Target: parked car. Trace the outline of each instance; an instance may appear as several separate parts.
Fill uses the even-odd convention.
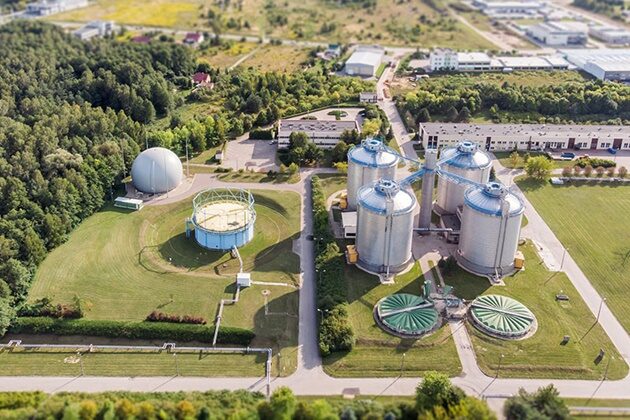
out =
[[[618,149],[617,149],[613,147],[609,147],[611,148],[608,148],[608,152],[613,155],[617,153]]]

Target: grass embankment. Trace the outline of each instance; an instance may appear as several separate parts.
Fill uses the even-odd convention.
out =
[[[541,262],[532,244],[528,243],[521,247],[526,259],[525,270],[505,279],[506,286],[491,286],[487,279],[472,275],[460,269],[444,278],[446,283],[455,287],[455,293],[461,297],[470,299],[482,294],[498,294],[512,297],[527,306],[537,318],[538,328],[532,337],[521,340],[502,340],[491,338],[469,324],[469,330],[479,365],[484,372],[490,376],[496,375],[501,355],[504,355],[499,372],[500,377],[602,379],[609,360],[608,379],[619,379],[627,376],[628,368],[611,342],[565,274],[549,272]],[[606,357],[598,364],[594,363],[600,348],[606,350]],[[571,299],[567,302],[556,301],[555,296],[559,293],[566,294]],[[565,335],[571,336],[568,344],[560,345]]]
[[[90,217],[73,232],[67,242],[53,251],[41,265],[30,293],[29,300],[50,296],[54,302],[70,303],[75,295],[83,301],[87,319],[142,320],[153,310],[182,315],[186,314],[205,317],[210,323],[214,320],[219,299],[232,297],[234,290],[234,276],[238,269],[238,261],[226,253],[204,250],[185,235],[184,221],[192,212],[191,199],[165,206],[149,206],[134,214],[109,207]],[[240,250],[244,263],[244,270],[252,272],[253,280],[296,284],[299,271],[299,257],[292,253],[292,240],[299,232],[300,201],[298,195],[288,192],[255,191],[257,217],[254,239]],[[222,325],[252,329],[257,335],[251,346],[274,346],[274,353],[280,350],[279,369],[284,373],[292,372],[296,363],[298,296],[297,287],[254,286],[243,291],[238,305],[226,307]],[[283,315],[265,315],[263,289],[270,290],[268,312]],[[251,364],[252,371],[258,371],[259,367]]]
[[[357,340],[355,347],[350,353],[336,353],[324,359],[324,369],[330,375],[340,377],[392,377],[401,375],[412,377],[422,376],[429,371],[440,371],[452,376],[458,375],[462,369],[450,329],[447,324],[428,336],[418,339],[402,339],[384,332],[375,322],[373,316],[374,305],[383,297],[396,293],[407,293],[419,295],[425,279],[417,262],[410,271],[404,274],[397,276],[393,285],[381,285],[377,277],[366,273],[353,266],[347,266],[345,272],[349,305],[349,315]]]
[[[630,306],[628,302],[630,290],[630,232],[628,225],[630,210],[630,186],[619,185],[608,183],[574,183],[561,186],[553,186],[525,179],[516,181],[531,203],[545,220],[601,295],[607,299],[607,303],[626,330],[630,332]]]

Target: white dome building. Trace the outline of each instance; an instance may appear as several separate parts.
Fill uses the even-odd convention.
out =
[[[131,171],[132,181],[136,189],[145,193],[165,193],[175,188],[181,183],[183,176],[183,172],[182,163],[175,153],[167,149],[160,147],[154,147],[141,152],[136,158],[133,163]]]

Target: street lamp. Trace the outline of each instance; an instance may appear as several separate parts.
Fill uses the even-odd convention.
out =
[[[504,357],[504,354],[501,354],[499,360],[498,366],[495,378],[498,378],[500,372],[502,361]]]
[[[177,353],[173,353],[175,363],[176,371],[176,376],[178,376],[180,375],[179,370],[177,355]]]
[[[77,356],[79,357],[79,361],[80,365],[81,376],[84,376],[84,367],[82,357],[80,352],[77,352]]]
[[[596,323],[599,322],[599,319],[601,311],[603,305],[606,300],[606,298],[604,297],[602,297],[598,310],[597,316],[596,319]]]
[[[404,364],[406,353],[403,353],[402,356],[401,360],[400,377],[404,376],[403,375]]]

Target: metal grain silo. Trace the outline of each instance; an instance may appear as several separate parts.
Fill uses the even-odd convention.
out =
[[[348,155],[347,196],[349,210],[355,210],[357,205],[357,193],[358,189],[379,179],[394,179],[399,158],[392,149],[384,145],[382,141],[375,138],[369,138],[362,141],[361,145],[353,148],[349,150]]]
[[[461,224],[459,247],[457,258],[460,264],[469,271],[482,275],[499,277],[512,271],[518,244],[524,207],[520,199],[515,195],[509,192],[505,186],[495,182],[487,184],[483,187],[472,187],[466,191]]]
[[[477,144],[469,141],[464,141],[455,147],[443,150],[439,160],[449,160],[441,165],[441,169],[445,171],[465,178],[477,183],[486,184],[489,180],[492,163],[488,154],[480,149]],[[458,207],[464,205],[464,194],[469,186],[464,184],[460,184],[451,182],[447,179],[440,177],[438,181],[438,190],[435,211],[441,214],[455,214]]]
[[[414,211],[416,206],[416,199],[413,194],[400,188],[399,184],[392,180],[381,179],[376,182],[358,189],[357,227],[356,246],[359,257],[358,265],[368,271],[379,273],[396,273],[404,270],[412,258],[412,242]]]

